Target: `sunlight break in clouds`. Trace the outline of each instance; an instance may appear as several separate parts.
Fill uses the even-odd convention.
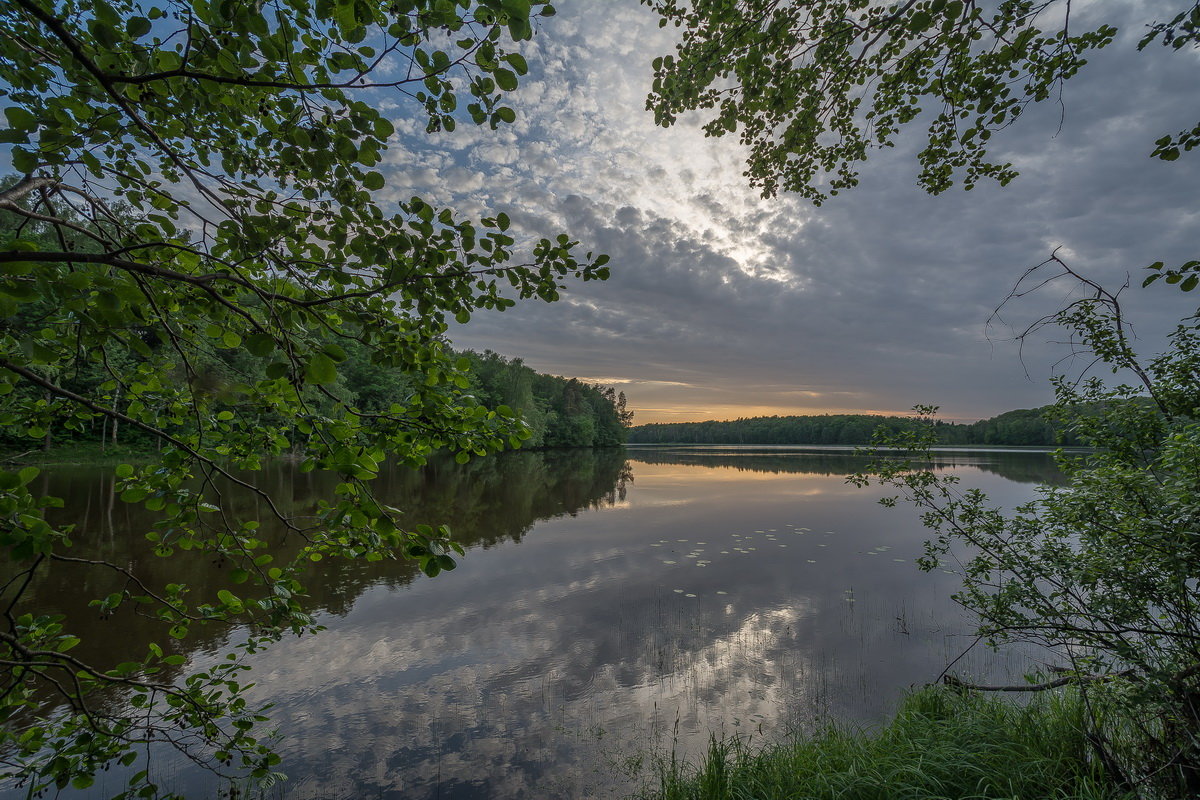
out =
[[[1194,60],[1159,48],[1137,53],[1135,40],[1148,16],[1130,4],[1100,4],[1126,32],[1064,87],[1065,117],[1058,106],[1031,107],[1019,124],[993,137],[997,156],[1024,167],[1021,176],[1005,189],[990,185],[929,198],[915,186],[922,121],[890,151],[872,154],[860,186],[815,209],[789,196],[764,201],[748,186],[737,138],[705,139],[694,116],[669,129],[658,129],[643,105],[654,57],[671,51],[673,29],[660,30],[653,15],[632,0],[566,3],[525,48],[531,70],[513,99],[518,121],[495,132],[465,124],[452,134],[427,137],[409,109],[396,108],[398,140],[387,156],[388,187],[394,200],[418,193],[466,214],[508,213],[519,235],[541,236],[567,231],[586,249],[611,255],[611,280],[571,286],[558,304],[523,304],[503,314],[482,314],[450,332],[455,345],[520,357],[537,370],[566,375],[604,375],[620,382],[639,421],[835,411],[902,411],[917,403],[939,404],[950,418],[972,419],[1052,400],[1047,380],[1061,353],[1030,342],[1021,361],[1005,327],[984,327],[1022,272],[1062,245],[1076,256],[1073,266],[1111,286],[1155,259],[1177,264],[1195,257],[1194,190],[1200,179],[1194,154],[1170,165],[1147,158],[1154,138],[1194,124]],[[1165,324],[1191,311],[1177,291],[1158,286],[1126,295],[1127,311],[1151,320],[1139,328],[1146,349],[1154,350]],[[1055,298],[1048,296],[1005,311],[1018,330],[1023,316],[1038,317]]]

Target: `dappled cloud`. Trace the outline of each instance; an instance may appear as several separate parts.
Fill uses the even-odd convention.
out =
[[[643,107],[654,57],[671,51],[673,29],[659,29],[652,13],[630,0],[618,3],[566,2],[525,49],[532,70],[513,99],[518,121],[495,132],[464,124],[453,133],[427,137],[404,108],[395,109],[399,137],[387,160],[391,173],[386,191],[398,198],[417,192],[467,213],[508,212],[520,236],[570,232],[587,248],[612,255],[610,281],[572,286],[559,304],[525,304],[504,314],[483,314],[450,332],[457,345],[522,357],[534,368],[556,374],[604,376],[626,384],[631,407],[642,422],[832,411],[902,411],[917,403],[937,403],[953,418],[972,419],[1051,400],[1047,379],[1062,353],[1031,341],[1022,356],[1011,340],[1013,332],[1063,301],[1063,291],[1024,301],[987,325],[1021,273],[1060,247],[1084,273],[1113,286],[1155,259],[1178,263],[1195,256],[1191,207],[1199,177],[1196,158],[1165,164],[1147,157],[1155,137],[1194,123],[1194,58],[1162,48],[1135,51],[1144,11],[1063,90],[1063,104],[1032,107],[1020,123],[994,137],[996,151],[1023,171],[1009,187],[987,185],[930,198],[916,187],[918,128],[866,164],[860,186],[816,209],[789,195],[762,200],[743,177],[745,153],[734,137],[704,138],[695,116],[686,116],[672,129],[658,128]],[[1149,351],[1158,348],[1165,305],[1188,310],[1177,292],[1160,287],[1127,295],[1127,306]],[[1129,13],[1130,8],[1098,3],[1105,15]],[[1081,8],[1072,24],[1087,25],[1091,6]]]

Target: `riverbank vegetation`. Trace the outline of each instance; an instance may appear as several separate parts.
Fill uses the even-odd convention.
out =
[[[529,436],[521,445],[525,448],[550,447],[603,447],[619,445],[626,441],[633,414],[627,407],[625,394],[612,388],[575,379],[539,373],[522,363],[520,359],[507,359],[488,350],[481,354],[469,351],[463,355],[468,362],[466,371],[469,376],[471,393],[479,403],[489,408],[504,406],[514,409],[528,426]]]
[[[962,693],[942,687],[927,687],[907,697],[889,723],[872,732],[833,727],[777,745],[760,747],[743,738],[713,740],[706,754],[696,764],[670,758],[659,763],[658,784],[641,795],[639,800],[748,800],[752,798],[804,798],[808,800],[896,800],[900,798],[938,798],[942,800],[1119,800],[1131,795],[1116,788],[1089,748],[1085,709],[1078,695],[1046,696],[1023,706],[974,693]]]

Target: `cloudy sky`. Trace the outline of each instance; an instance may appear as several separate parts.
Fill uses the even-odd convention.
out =
[[[418,193],[466,212],[506,210],[520,230],[532,235],[564,231],[613,258],[610,281],[575,285],[558,304],[523,303],[505,313],[483,314],[451,332],[455,344],[521,358],[540,371],[588,378],[622,388],[641,422],[836,411],[904,412],[916,403],[939,404],[948,418],[972,419],[1052,400],[1048,380],[1062,351],[1032,343],[1019,353],[1008,326],[986,323],[1023,271],[1058,249],[1074,268],[1113,286],[1157,259],[1176,264],[1196,256],[1200,154],[1169,164],[1148,158],[1154,138],[1194,125],[1199,114],[1196,53],[1134,47],[1146,21],[1171,16],[1172,2],[1147,12],[1134,2],[1099,2],[1075,13],[1077,26],[1089,10],[1121,24],[1123,35],[1066,86],[1064,108],[1047,103],[995,138],[996,151],[1019,166],[1023,175],[1007,188],[990,185],[929,198],[916,186],[915,135],[867,164],[860,187],[817,208],[789,195],[763,201],[743,178],[743,152],[734,139],[704,139],[696,117],[659,129],[644,107],[654,57],[671,51],[672,36],[637,2],[563,1],[527,49],[532,71],[514,99],[519,121],[497,132],[466,126],[431,139],[400,106],[394,109],[402,136],[386,157],[397,196]],[[1196,305],[1168,286],[1129,290],[1125,301],[1147,350],[1161,349],[1159,334]],[[1006,308],[1009,323],[1025,323],[1065,296],[1052,286],[1046,294]]]
[[[734,138],[706,139],[698,117],[684,117],[673,129],[658,128],[644,106],[654,58],[672,51],[675,33],[635,0],[563,0],[524,51],[532,71],[511,99],[518,121],[495,131],[464,124],[453,133],[428,136],[413,106],[378,97],[399,131],[385,156],[383,202],[418,195],[472,216],[507,211],[519,235],[537,237],[567,232],[587,249],[611,255],[611,280],[576,284],[556,303],[525,302],[504,313],[482,313],[450,333],[456,345],[520,358],[539,371],[598,381],[624,390],[639,422],[852,411],[902,413],[918,403],[940,405],[946,418],[969,420],[1052,401],[1049,379],[1056,371],[1075,375],[1081,367],[1044,338],[1017,348],[1012,333],[1068,300],[1065,285],[1007,305],[1001,321],[991,316],[1024,271],[1056,251],[1078,271],[1114,288],[1131,276],[1134,287],[1122,297],[1147,353],[1163,349],[1163,333],[1196,308],[1195,299],[1163,284],[1140,290],[1144,266],[1157,260],[1176,265],[1199,255],[1200,151],[1170,164],[1148,158],[1155,138],[1193,126],[1200,116],[1199,50],[1135,49],[1147,21],[1169,19],[1191,0],[1076,0],[1071,9],[1074,30],[1103,21],[1119,25],[1122,34],[1065,87],[1062,104],[1044,103],[992,139],[994,157],[1015,163],[1023,174],[1007,188],[990,185],[928,197],[915,184],[922,125],[863,167],[861,186],[816,208],[792,195],[763,200],[743,176],[745,154]]]

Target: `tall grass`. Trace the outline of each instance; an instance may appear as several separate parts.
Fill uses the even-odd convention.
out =
[[[1088,751],[1082,705],[1072,694],[1040,697],[1025,705],[979,695],[965,695],[938,688],[929,688],[910,694],[888,726],[870,733],[831,728],[808,738],[762,749],[750,748],[743,739],[713,740],[700,765],[690,765],[671,758],[660,765],[658,786],[642,795],[643,800],[893,800],[1043,800],[1113,800],[1127,796],[1114,787]]]

